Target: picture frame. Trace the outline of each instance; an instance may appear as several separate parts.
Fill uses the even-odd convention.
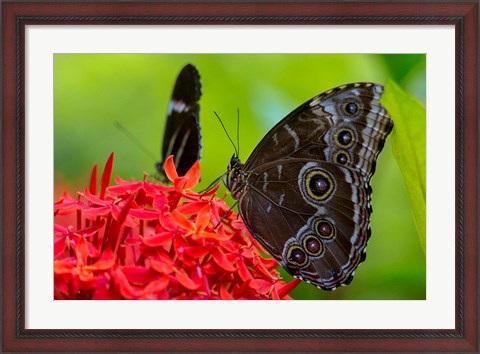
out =
[[[71,350],[98,351],[184,351],[389,351],[455,351],[465,352],[478,350],[478,225],[476,219],[478,215],[478,25],[479,1],[455,2],[436,1],[424,3],[382,2],[332,3],[320,1],[300,3],[281,2],[215,3],[181,2],[148,2],[136,1],[129,3],[107,2],[100,3],[71,1],[26,3],[19,1],[3,1],[2,6],[3,81],[2,86],[2,260],[2,348],[4,352],[33,351],[67,351]],[[455,173],[456,197],[455,214],[456,246],[455,329],[254,329],[165,329],[161,330],[123,329],[27,329],[25,319],[25,265],[28,261],[25,243],[25,205],[27,197],[25,190],[25,146],[28,142],[25,131],[25,29],[28,25],[102,25],[106,24],[169,25],[317,25],[446,25],[455,26],[456,90],[456,169]]]

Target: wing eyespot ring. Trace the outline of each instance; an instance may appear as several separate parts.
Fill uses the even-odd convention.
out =
[[[305,266],[308,262],[308,258],[306,252],[300,246],[296,245],[290,245],[287,251],[287,254],[286,259],[289,265],[291,265],[297,267],[301,267]]]
[[[303,179],[303,186],[307,196],[314,201],[324,201],[332,195],[335,189],[335,181],[331,175],[324,171],[318,168],[315,168],[311,170],[306,172]]]
[[[326,240],[330,240],[334,238],[335,236],[335,228],[333,224],[329,221],[325,219],[317,219],[314,224],[314,228],[316,235],[322,239]]]
[[[354,116],[359,112],[360,108],[357,102],[352,101],[348,101],[342,105],[342,108],[343,112],[349,116]]]
[[[318,238],[318,237],[312,234],[307,234],[303,239],[303,240],[302,244],[305,251],[308,255],[317,257],[321,255],[324,251],[324,247],[322,243]]]
[[[335,152],[332,157],[333,162],[337,163],[341,165],[347,165],[351,160],[348,152],[344,150],[339,150]]]
[[[350,128],[342,127],[335,132],[334,137],[334,141],[337,146],[347,149],[353,146],[356,140],[354,131]]]

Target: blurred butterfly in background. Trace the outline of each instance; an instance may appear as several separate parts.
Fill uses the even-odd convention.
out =
[[[244,165],[236,154],[231,159],[224,183],[238,203],[239,212],[249,232],[282,266],[288,273],[325,290],[332,290],[350,283],[359,264],[365,260],[367,242],[370,237],[371,193],[370,181],[375,170],[376,161],[393,126],[393,122],[379,101],[383,91],[383,86],[371,83],[353,83],[329,90],[311,99],[293,111],[271,129],[256,147]]]
[[[199,119],[200,107],[198,102],[201,96],[201,86],[199,73],[195,66],[191,64],[186,64],[178,75],[168,107],[167,116],[161,152],[161,161],[157,162],[155,166],[160,175],[163,180],[167,180],[163,166],[167,156],[174,155],[174,163],[177,171],[180,176],[184,175],[196,161],[201,159],[201,135]]]
[[[159,172],[161,180],[166,182],[167,180],[163,166],[166,159],[169,155],[174,155],[174,164],[179,175],[182,176],[192,167],[195,162],[201,158],[201,138],[199,118],[200,107],[198,102],[201,95],[201,90],[200,77],[198,71],[195,66],[191,64],[187,64],[181,71],[176,80],[171,99],[168,106],[167,119],[164,131],[163,143],[161,151],[161,160],[155,164],[155,168]],[[118,121],[113,124],[128,137],[142,150],[150,156],[156,157]]]

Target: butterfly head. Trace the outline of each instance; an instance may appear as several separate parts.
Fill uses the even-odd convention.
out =
[[[231,159],[228,166],[227,171],[225,182],[226,187],[230,190],[233,198],[238,199],[243,193],[246,187],[243,169],[243,165],[236,154],[234,154]]]

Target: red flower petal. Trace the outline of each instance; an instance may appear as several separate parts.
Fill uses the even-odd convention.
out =
[[[177,231],[178,227],[175,222],[171,214],[168,210],[169,210],[169,206],[165,206],[162,211],[159,215],[159,223],[162,228],[166,230],[173,231]]]
[[[268,294],[271,291],[272,285],[273,287],[272,283],[266,280],[262,279],[253,279],[249,282],[249,286],[253,289],[254,289],[259,293],[264,295]]]
[[[258,262],[254,262],[255,268],[258,272],[258,273],[263,275],[266,278],[272,280],[273,280],[279,277],[274,273],[271,271],[271,267],[270,269],[266,267],[262,261]],[[259,257],[255,257],[255,259],[259,259],[263,260],[263,259]],[[276,263],[276,266],[278,266],[278,263]]]
[[[54,241],[54,258],[58,257],[61,254],[65,251],[66,247],[66,239],[62,237]]]
[[[198,212],[196,222],[196,226],[197,230],[203,230],[207,227],[210,222],[211,218],[210,205],[207,204],[207,205]]]
[[[178,193],[182,193],[187,189],[188,181],[188,177],[177,177],[173,182],[175,189]]]
[[[98,216],[104,216],[110,213],[111,211],[111,207],[107,206],[102,206],[104,207],[99,207],[84,209],[82,209],[82,211],[85,215],[87,217],[94,219]]]
[[[75,248],[77,263],[78,266],[82,267],[87,264],[88,254],[88,248],[86,240],[82,237],[79,237],[78,241]]]
[[[242,257],[250,259],[254,257],[254,255],[253,251],[249,248],[244,248],[241,253]]]
[[[264,266],[268,268],[269,269],[274,269],[278,267],[278,263],[275,259],[271,258],[264,258],[256,254],[256,256],[260,258]]]
[[[71,272],[75,269],[74,265],[67,263],[63,261],[54,261],[54,273],[56,274],[60,274],[73,273]]]
[[[233,292],[233,296],[237,299],[248,298],[252,297],[248,294],[250,294],[252,290],[249,286],[249,282],[243,282],[240,287],[234,289]]]
[[[110,185],[107,189],[109,193],[117,195],[130,194],[134,194],[138,191],[143,187],[143,183],[135,181],[136,182],[125,182],[119,185],[111,186]]]
[[[125,206],[125,205],[122,206],[118,205],[120,206],[114,205],[111,210],[113,218],[116,220],[118,225],[133,228],[137,228],[138,224],[129,214],[130,210],[126,210],[125,215],[122,215],[122,210],[124,210]]]
[[[82,195],[84,196],[87,201],[95,205],[102,206],[104,206],[111,205],[112,201],[113,200],[106,200],[102,199],[96,195],[90,193],[88,189],[85,189]]]
[[[225,270],[218,266],[216,262],[212,259],[208,261],[202,266],[204,273],[210,275],[225,274]]]
[[[85,266],[85,269],[88,270],[94,271],[101,270],[105,270],[109,269],[113,267],[115,263],[115,255],[114,255],[112,250],[111,249],[107,249],[101,256],[99,260],[95,263],[94,264],[89,266]]]
[[[198,161],[196,161],[185,175],[188,179],[186,185],[184,189],[191,189],[197,185],[200,179],[200,166]]]
[[[175,167],[173,157],[173,155],[169,155],[164,164],[164,170],[167,177],[171,182],[175,182],[173,181],[178,178],[178,174]]]
[[[131,209],[129,213],[131,215],[130,216],[138,218],[144,220],[155,220],[159,217],[159,212],[151,210],[143,209]]]
[[[61,225],[55,224],[54,225],[54,234],[57,236],[69,235],[70,233],[69,229]]]
[[[117,298],[117,293],[112,291],[111,292],[110,280],[108,280],[104,276],[102,279],[98,279],[98,283],[95,289],[94,288],[94,293],[92,297],[92,300],[113,300]]]
[[[155,198],[154,199],[152,205],[156,210],[163,210],[164,206],[168,204],[168,198],[163,194],[153,197]]]
[[[176,208],[177,211],[185,215],[189,215],[190,216],[196,214],[210,202],[203,200],[199,201],[197,201],[184,204]]]
[[[297,285],[301,283],[301,280],[297,278],[296,278],[284,285],[279,289],[278,290],[278,294],[280,298],[283,298],[294,289],[295,289]]]
[[[219,183],[207,191],[202,192],[202,194],[200,194],[204,197],[207,197],[211,195],[214,195],[217,191],[220,185]],[[214,199],[218,200],[220,199],[216,198]]]
[[[145,191],[148,195],[155,195],[160,193],[164,195],[168,192],[169,193],[174,191],[174,187],[161,184],[155,184],[151,183],[144,178],[144,183],[143,187]]]
[[[165,231],[151,236],[145,237],[141,239],[144,244],[150,247],[159,247],[172,240],[174,235],[173,233],[169,231]]]
[[[222,286],[220,289],[220,294],[221,300],[234,300],[235,298],[227,291],[225,287]]]
[[[114,278],[120,289],[121,295],[127,299],[137,299],[141,294],[141,292],[134,289],[134,288],[128,281],[126,277],[123,272],[119,269],[113,271],[112,274]]]
[[[205,256],[211,252],[212,251],[212,247],[208,246],[194,246],[190,247],[185,247],[184,249],[184,253],[191,257],[196,258],[200,258]]]
[[[177,210],[176,209],[172,211],[171,216],[176,225],[187,231],[193,231],[196,229],[195,228],[192,222],[186,217]]]
[[[236,268],[233,263],[229,261],[225,255],[220,249],[221,248],[215,248],[212,250],[212,254],[213,258],[217,264],[225,270],[231,272],[235,272]]]
[[[54,203],[54,210],[57,210],[70,209],[76,206],[77,205],[77,201],[76,201],[69,196],[66,192],[64,192],[59,200]]]
[[[242,280],[246,282],[252,279],[253,279],[253,277],[244,262],[240,257],[237,261],[238,272]]]
[[[61,204],[66,202],[68,203],[75,202],[75,201],[67,192],[63,192],[59,200],[54,202],[54,206],[56,204]]]
[[[157,248],[155,251],[157,259],[165,263],[172,265],[174,265],[174,261],[173,260],[170,256],[165,250],[161,248]]]
[[[151,270],[151,269],[138,266],[122,266],[121,269],[123,273],[130,283],[139,284],[143,284],[147,283],[156,279],[156,273]]]
[[[200,232],[202,233],[192,235],[192,239],[195,240],[202,240],[200,239],[211,240],[224,241],[228,240],[234,236],[232,235],[222,235],[217,233],[209,232]]]
[[[97,164],[95,164],[92,170],[90,181],[89,189],[92,194],[96,194],[97,182],[97,171],[98,167]]]
[[[99,251],[91,242],[87,241],[85,241],[87,246],[88,254],[89,257],[91,258],[95,258],[101,255]]]
[[[87,237],[93,234],[99,230],[103,227],[105,223],[104,220],[100,220],[99,222],[89,227],[76,231],[76,234],[79,234],[85,237]]]
[[[151,268],[159,273],[168,275],[169,274],[173,272],[172,262],[172,264],[158,261],[152,258],[148,260]]]
[[[89,284],[94,280],[94,276],[90,271],[83,269],[79,268],[81,269],[77,269],[77,273],[81,282],[86,283],[90,283],[88,284],[81,284],[82,288],[89,288],[95,285],[93,282],[93,284]]]
[[[109,157],[106,163],[103,174],[102,175],[101,186],[100,199],[104,199],[106,189],[110,183],[111,173],[112,173],[113,163],[114,153],[112,152]]]
[[[145,288],[143,293],[142,298],[147,299],[158,299],[158,294],[161,293],[165,292],[166,289],[169,284],[169,277],[167,276],[162,276],[157,280],[150,282]]]
[[[211,296],[211,293],[208,280],[206,275],[202,270],[202,269],[198,264],[191,272],[191,278],[195,283],[200,284],[202,285],[201,291],[206,293],[206,296],[209,297]]]
[[[134,194],[130,194],[127,199],[123,200],[117,204],[113,205],[112,208],[112,215],[119,223],[123,223],[129,215],[130,211],[134,208],[135,204],[134,200],[135,196]]]
[[[190,290],[195,290],[199,288],[201,284],[198,284],[193,281],[186,273],[183,269],[179,270],[175,270],[175,276],[179,283],[186,288]]]

